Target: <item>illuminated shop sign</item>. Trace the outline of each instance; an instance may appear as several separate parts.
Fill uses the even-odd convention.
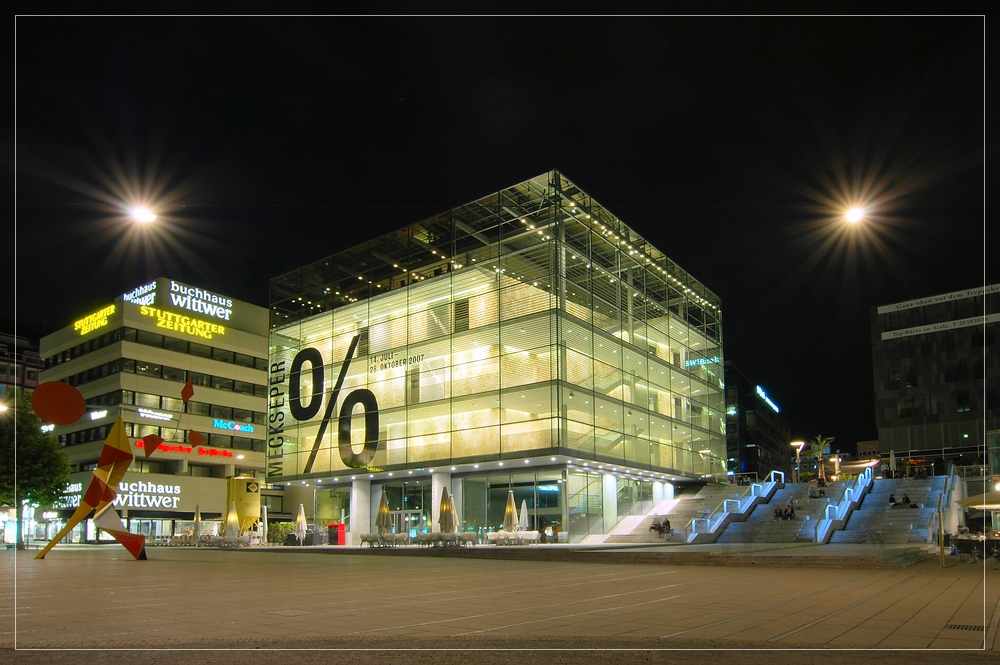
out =
[[[235,431],[250,433],[254,432],[254,427],[250,424],[240,424],[232,421],[228,421],[220,419],[214,419],[213,426],[218,429],[230,430]]]
[[[169,287],[171,304],[194,312],[203,313],[220,319],[229,320],[232,313],[232,299],[215,294],[209,291],[183,285],[172,280]]]
[[[232,458],[234,456],[233,451],[215,448],[197,447],[182,444],[176,445],[161,443],[157,449],[158,452],[171,453],[196,453],[200,456]],[[145,442],[140,439],[135,442],[136,448],[144,448]]]
[[[82,483],[73,483],[68,484],[61,497],[52,503],[53,508],[75,508],[79,506],[81,497],[82,487]]]
[[[118,486],[118,493],[114,500],[114,506],[145,508],[177,508],[180,499],[181,487],[177,485],[168,485],[140,482],[120,482]]]
[[[97,420],[106,417],[108,412],[107,410],[102,410],[98,411],[91,412],[90,417],[91,420]]]
[[[148,284],[137,287],[131,291],[122,295],[124,301],[140,305],[152,305],[155,301],[156,280]]]
[[[166,421],[172,420],[172,415],[139,407],[137,410],[139,416],[152,419]]]
[[[771,407],[776,413],[780,411],[778,406],[770,399],[760,385],[756,386],[756,391],[757,395]]]
[[[168,330],[184,333],[205,339],[212,339],[214,335],[225,335],[225,327],[214,322],[162,310],[144,305],[140,307],[140,315],[153,317],[157,320],[156,327]]]
[[[41,426],[40,425],[40,430],[47,433],[53,431],[56,425],[52,424],[46,424]]]
[[[74,330],[78,330],[80,335],[84,335],[92,331],[108,325],[108,317],[114,313],[115,309],[115,305],[110,305],[94,313],[74,322]]]
[[[708,358],[687,359],[684,366],[689,367],[702,366],[712,364],[716,364],[720,362],[720,358],[717,356],[712,356],[714,357]]]

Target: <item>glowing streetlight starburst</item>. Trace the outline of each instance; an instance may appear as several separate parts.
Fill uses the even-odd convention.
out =
[[[845,215],[846,220],[851,223],[855,224],[861,222],[865,216],[865,212],[863,208],[855,207],[848,210]]]
[[[148,223],[154,221],[157,216],[145,207],[136,207],[131,209],[130,214],[132,218],[141,223]]]

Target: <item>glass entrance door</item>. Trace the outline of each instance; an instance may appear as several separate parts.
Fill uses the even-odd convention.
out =
[[[399,511],[390,511],[390,517],[392,524],[392,529],[393,533],[407,533],[411,539],[420,531],[421,517],[421,510],[401,510]]]

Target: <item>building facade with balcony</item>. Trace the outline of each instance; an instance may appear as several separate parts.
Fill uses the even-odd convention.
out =
[[[131,531],[152,536],[174,535],[190,523],[197,506],[208,521],[225,512],[227,478],[238,474],[263,475],[265,455],[268,310],[171,279],[159,278],[116,297],[96,312],[83,313],[75,322],[41,339],[40,351],[44,365],[40,381],[63,381],[77,387],[86,400],[87,412],[74,424],[54,427],[73,468],[72,482],[61,506],[51,512],[52,523],[69,516],[89,482],[111,426],[121,414],[135,457],[116,503]],[[93,540],[97,536],[89,519],[69,539],[80,542]],[[142,439],[150,434],[160,436],[164,443],[147,458]],[[194,395],[185,403],[181,391],[190,379]]]
[[[726,481],[720,298],[555,170],[333,255],[271,280],[267,481],[284,487],[286,502],[302,503],[316,524],[347,519],[352,536],[373,531],[376,512],[384,489],[396,532],[437,530],[441,495],[444,489],[454,496],[461,530],[498,530],[510,490],[527,526],[553,540],[576,541],[611,530],[624,516],[647,511],[656,501],[672,496],[674,484]]]

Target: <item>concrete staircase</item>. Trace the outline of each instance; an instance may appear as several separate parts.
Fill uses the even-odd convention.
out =
[[[738,490],[746,489],[730,485],[705,485],[696,492],[679,494],[672,502],[662,502],[650,513],[637,522],[629,533],[613,533],[605,538],[603,542],[610,544],[651,544],[664,542],[664,538],[649,530],[652,523],[670,519],[672,531],[682,534],[685,527],[691,519],[702,516],[718,507],[725,499],[732,498],[734,494],[739,494]],[[657,510],[661,506],[671,506],[668,510]],[[683,539],[683,536],[673,535],[674,540]]]
[[[837,501],[843,493],[843,482],[829,483],[825,488],[826,497],[813,499],[808,497],[810,486],[817,487],[808,483],[787,483],[784,488],[777,491],[768,503],[758,505],[751,513],[747,521],[730,523],[717,540],[718,543],[789,543],[799,541],[813,541],[815,537],[815,526],[830,501]],[[795,520],[774,520],[774,507],[782,509],[791,501],[795,508]]]
[[[845,543],[898,544],[910,542],[927,542],[927,526],[936,510],[938,497],[945,488],[945,476],[919,480],[910,478],[890,479],[876,479],[870,492],[866,496],[858,509],[851,514],[844,529],[833,533],[830,544]],[[905,493],[918,508],[891,508],[887,500],[892,493],[899,501]]]

